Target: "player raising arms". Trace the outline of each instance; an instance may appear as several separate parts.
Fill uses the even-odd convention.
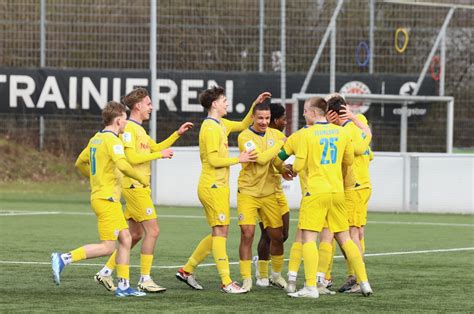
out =
[[[156,143],[146,132],[142,125],[143,121],[149,120],[152,109],[152,104],[147,90],[143,88],[136,88],[122,98],[122,103],[131,110],[129,120],[122,136],[122,141],[125,147],[125,155],[136,171],[149,179],[151,175],[151,161],[160,158],[169,158],[173,157],[173,151],[169,147],[194,125],[190,122],[186,122],[168,138],[162,142]],[[166,291],[166,289],[155,283],[150,275],[153,262],[155,246],[159,235],[159,227],[150,189],[131,177],[125,176],[122,183],[123,193],[126,203],[125,214],[132,238],[132,248],[143,238],[141,249],[141,276],[138,283],[138,290],[153,293]],[[96,274],[94,279],[108,290],[115,290],[111,274],[115,268],[115,251],[101,271]]]
[[[265,230],[263,222],[259,222],[260,232],[260,239],[257,246],[258,256],[254,258],[256,261],[256,279],[257,277],[256,285],[259,286],[265,287],[270,285],[268,267],[269,269],[270,257],[270,238]],[[276,189],[275,193],[280,209],[283,222],[283,241],[287,241],[289,230],[289,208],[287,200],[282,188],[281,181],[282,176],[278,170],[274,167],[274,177]],[[283,132],[287,124],[285,112],[285,108],[281,104],[269,103],[270,111],[270,122],[268,127]]]
[[[102,116],[105,128],[93,136],[86,147],[80,154],[76,162],[76,166],[83,175],[90,178],[91,194],[91,206],[97,217],[99,234],[101,243],[97,244],[89,244],[63,254],[57,253],[52,253],[52,265],[53,279],[56,284],[60,285],[60,274],[65,266],[81,260],[110,255],[114,252],[117,238],[119,243],[115,260],[117,266],[118,288],[115,292],[115,296],[141,296],[146,294],[130,287],[129,280],[129,265],[131,238],[124,216],[120,202],[121,180],[118,170],[128,176],[137,180],[144,188],[150,184],[147,177],[133,169],[126,159],[123,145],[118,136],[123,132],[127,123],[126,108],[122,103],[112,102],[107,103],[102,112]]]
[[[301,204],[298,227],[302,232],[302,252],[305,274],[305,287],[288,295],[292,297],[299,297],[318,298],[319,294],[316,285],[316,279],[318,263],[318,252],[316,244],[317,237],[323,228],[326,219],[331,232],[335,233],[336,238],[356,271],[357,276],[361,283],[361,288],[363,295],[368,296],[372,291],[368,282],[364,264],[359,251],[349,235],[347,217],[344,205],[344,192],[342,176],[342,165],[352,165],[354,158],[353,146],[345,130],[341,127],[328,123],[325,117],[327,110],[327,104],[325,100],[317,97],[308,109],[314,111],[315,117],[314,125],[306,129],[302,140],[297,146],[293,168],[297,173],[307,166],[307,184]]]
[[[201,105],[207,110],[208,116],[202,123],[199,136],[200,157],[202,166],[198,187],[198,196],[204,208],[208,223],[211,228],[211,234],[202,239],[184,267],[178,270],[176,277],[194,289],[201,290],[202,286],[197,283],[193,275],[195,268],[212,252],[222,283],[221,290],[226,293],[243,293],[248,292],[233,282],[230,276],[229,263],[226,251],[226,243],[230,218],[230,201],[229,180],[230,166],[240,163],[255,162],[257,158],[256,154],[250,151],[242,151],[238,157],[229,158],[228,153],[228,135],[232,132],[239,132],[250,126],[252,118],[253,105],[263,102],[266,98],[272,97],[270,93],[262,93],[256,100],[243,120],[239,122],[230,121],[222,118],[227,114],[227,100],[222,87],[213,87],[202,92],[199,97]]]
[[[255,150],[258,154],[257,162],[243,164],[239,175],[237,200],[238,218],[241,231],[241,238],[239,250],[240,260],[240,269],[243,280],[242,288],[250,291],[252,287],[251,268],[252,246],[257,218],[262,219],[264,230],[270,239],[270,250],[272,265],[272,283],[281,288],[286,288],[286,282],[281,276],[284,260],[284,249],[283,245],[284,239],[282,213],[277,196],[277,187],[282,185],[280,176],[275,177],[275,170],[272,162],[282,147],[286,138],[284,134],[277,130],[268,127],[271,115],[269,106],[266,102],[256,105],[253,109],[253,124],[248,128],[240,133],[238,140],[238,145],[241,152]],[[266,286],[268,286],[268,276]],[[285,168],[287,172],[291,171]]]

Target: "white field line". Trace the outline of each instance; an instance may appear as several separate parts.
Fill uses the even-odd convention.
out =
[[[433,253],[459,252],[466,251],[470,251],[474,250],[474,247],[469,247],[465,248],[438,249],[430,250],[407,251],[399,252],[394,252],[372,253],[365,254],[365,257],[392,256],[397,255],[428,254]],[[51,265],[51,262],[38,262],[16,261],[4,261],[0,260],[0,265]],[[165,269],[179,269],[185,265],[173,265],[171,266],[152,266],[152,268]],[[89,263],[79,263],[70,265],[77,266],[88,266],[101,267],[105,264]],[[199,267],[211,267],[217,265],[214,263],[208,263],[204,264],[200,264]],[[339,255],[333,257],[336,259],[341,259],[345,257],[343,256]],[[240,262],[230,262],[229,265],[238,265]],[[130,267],[137,268],[141,267],[140,265],[130,265]],[[289,261],[286,258],[285,261]]]
[[[0,217],[11,216],[18,216],[51,215],[79,215],[92,216],[96,214],[89,212],[78,212],[42,211],[28,211],[6,210],[0,210]],[[459,227],[474,227],[474,224],[450,223],[424,222],[417,222],[389,221],[370,221],[369,219],[368,224],[377,224],[410,225],[442,226]],[[158,219],[163,218],[173,218],[196,219],[205,219],[205,216],[199,215],[160,215],[158,212]],[[289,220],[297,222],[299,220],[294,218]],[[237,220],[237,217],[231,217],[231,220]]]

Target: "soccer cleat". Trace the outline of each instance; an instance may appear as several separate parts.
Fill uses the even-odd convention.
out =
[[[319,298],[319,293],[317,288],[315,287],[305,287],[293,293],[288,293],[288,296],[296,298]]]
[[[246,278],[248,279],[243,279],[242,288],[243,289],[248,290],[246,291],[251,291],[253,283],[252,284],[252,279],[250,278]]]
[[[317,283],[317,288],[319,295],[334,295],[337,293],[335,292],[330,290],[325,287],[324,284],[320,283]]]
[[[280,275],[275,276],[271,275],[273,276],[270,279],[270,283],[275,286],[279,288],[284,289],[287,287],[287,283],[284,278]]]
[[[117,289],[114,284],[112,276],[101,276],[99,271],[94,277],[94,280],[99,284],[103,286],[106,290],[114,292]]]
[[[333,283],[333,280],[331,279],[325,279],[325,284],[326,288],[328,288],[332,287]]]
[[[292,293],[296,292],[296,281],[288,281],[287,286],[285,290],[287,291],[285,292]]]
[[[361,290],[360,285],[356,283],[357,284],[355,284],[348,290],[344,292],[346,293],[357,293],[361,292]]]
[[[65,265],[62,259],[61,258],[61,254],[56,252],[51,253],[51,265],[52,269],[53,281],[58,285],[60,285],[60,274],[62,271]]]
[[[185,272],[183,268],[180,268],[176,274],[176,278],[181,281],[186,283],[189,286],[194,289],[199,290],[203,290],[203,287],[199,284],[198,283],[193,275],[190,273]]]
[[[137,287],[138,289],[138,291],[150,293],[156,293],[165,292],[166,290],[167,289],[157,284],[151,279],[141,282],[139,282]]]
[[[221,287],[221,291],[225,293],[234,294],[239,294],[246,293],[249,291],[245,289],[244,289],[237,284],[236,282],[233,282],[227,285],[222,285]]]
[[[269,287],[270,285],[269,279],[267,278],[258,278],[256,281],[256,285],[260,287]]]
[[[366,297],[367,297],[374,293],[373,292],[370,285],[368,281],[364,282],[361,282],[360,285],[360,289],[362,293],[362,295]]]
[[[146,294],[146,293],[138,291],[136,289],[129,287],[127,289],[123,290],[119,288],[116,289],[115,294],[116,297],[123,297],[136,296],[138,297],[147,295]]]
[[[347,291],[351,289],[352,286],[356,284],[356,277],[354,276],[351,276],[347,277],[346,281],[338,290],[338,292],[342,293]]]

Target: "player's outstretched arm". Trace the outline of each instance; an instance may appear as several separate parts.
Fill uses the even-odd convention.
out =
[[[140,164],[149,161],[162,158],[167,158],[165,157],[164,157],[162,152],[146,153],[137,153],[136,149],[133,147],[126,147],[125,150],[125,154],[128,162],[133,165]]]
[[[253,120],[252,115],[254,106],[257,104],[261,103],[272,96],[270,92],[262,92],[256,99],[252,104],[252,105],[244,119],[240,121],[232,121],[225,119],[222,120],[225,121],[225,122],[228,132],[239,132],[249,127],[251,124]]]
[[[76,170],[77,168],[81,174],[88,178],[90,177],[90,173],[89,156],[89,146],[87,146],[80,154],[77,159],[75,163]]]
[[[261,153],[258,153],[256,161],[259,165],[264,165],[268,163],[273,160],[275,156],[277,156],[284,144],[284,140],[278,140],[273,147]]]
[[[121,158],[117,160],[116,159],[115,163],[117,167],[122,173],[131,178],[137,180],[145,187],[149,186],[149,183],[147,177],[143,176],[133,169],[133,167],[123,158]]]
[[[149,139],[149,144],[152,152],[159,152],[170,147],[184,134],[188,131],[193,128],[194,124],[191,122],[186,122],[181,125],[179,129],[173,133],[166,139],[160,143],[156,143],[150,136]]]

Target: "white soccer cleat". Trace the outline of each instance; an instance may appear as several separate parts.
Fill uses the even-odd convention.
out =
[[[320,283],[317,283],[317,289],[319,293],[319,295],[334,295],[337,293],[326,288],[324,284]]]
[[[279,288],[284,289],[287,287],[287,283],[283,277],[279,274],[277,275],[272,275],[272,277],[270,279],[270,283],[275,286]]]
[[[362,295],[366,297],[367,297],[374,293],[373,292],[370,285],[368,281],[364,282],[361,282],[360,285],[360,289],[362,293]]]
[[[361,292],[361,289],[359,284],[357,283],[353,285],[349,290],[345,291],[345,293],[357,293]]]
[[[227,285],[222,285],[221,287],[221,291],[225,293],[232,294],[240,294],[247,293],[248,291],[239,286],[236,282],[233,282]]]
[[[319,293],[317,288],[315,287],[305,287],[293,293],[288,293],[288,296],[296,298],[319,298]]]
[[[263,287],[268,287],[270,286],[270,282],[268,278],[260,278],[256,280],[256,286]]]
[[[94,277],[94,279],[97,283],[101,285],[106,289],[113,292],[117,289],[115,285],[114,284],[112,276],[101,276],[99,271]]]
[[[203,290],[203,287],[198,283],[193,275],[193,274],[185,272],[182,268],[180,269],[179,269],[175,276],[176,276],[177,279],[185,283],[192,288],[196,290]]]
[[[296,292],[296,281],[288,281],[287,286],[285,290],[287,291],[285,292],[292,293]]]
[[[156,293],[165,292],[166,290],[167,289],[163,287],[154,282],[152,279],[149,279],[149,280],[141,282],[139,282],[137,287],[138,289],[138,291],[150,293]]]
[[[250,278],[246,278],[248,279],[243,279],[242,285],[242,289],[244,289],[248,291],[251,291],[253,283],[252,284],[252,279]]]

